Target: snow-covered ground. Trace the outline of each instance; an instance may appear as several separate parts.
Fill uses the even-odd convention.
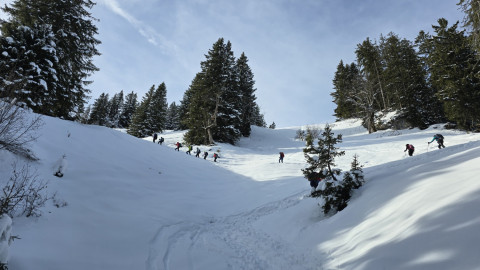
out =
[[[307,197],[310,189],[300,170],[306,165],[302,150],[305,143],[294,139],[297,127],[272,130],[254,127],[251,137],[243,139],[235,146],[220,144],[213,147],[199,146],[203,151],[208,150],[210,154],[206,160],[185,154],[186,147],[174,152],[174,143],[182,139],[182,132],[164,132],[165,145],[153,144],[151,138],[138,139],[116,130],[44,117],[45,124],[40,131],[41,137],[31,147],[40,160],[32,164],[41,178],[49,181],[49,193],[57,192],[57,202],[66,206],[58,208],[49,202],[40,218],[13,218],[13,235],[20,237],[10,245],[10,270],[143,269],[210,269],[409,269],[480,269],[480,135],[451,130],[442,130],[440,125],[424,130],[383,131],[369,135],[358,121],[350,120],[333,123],[335,134],[343,134],[343,143],[338,145],[347,154],[337,160],[338,167],[348,171],[353,154],[358,154],[365,171],[366,184],[356,192],[347,208],[331,217],[324,217],[317,200]],[[8,180],[14,155],[0,151],[0,171],[2,181]],[[436,132],[445,135],[445,149],[438,150],[435,143],[427,145]],[[60,163],[67,164],[63,179],[52,176]],[[407,142],[416,146],[414,157],[407,157],[403,151]],[[283,165],[277,162],[280,150],[286,154]],[[221,157],[214,164],[212,157],[215,150]]]

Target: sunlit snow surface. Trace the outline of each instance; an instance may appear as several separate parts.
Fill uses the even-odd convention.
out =
[[[324,217],[317,200],[307,197],[310,188],[301,171],[305,164],[303,153],[304,142],[294,139],[297,127],[272,130],[253,127],[251,138],[244,138],[235,146],[221,144],[211,147],[199,146],[202,151],[210,151],[207,160],[185,154],[186,147],[174,152],[174,143],[181,140],[183,133],[170,131],[159,135],[165,138],[164,146],[152,143],[152,138],[138,139],[116,130],[44,117],[45,124],[40,131],[41,137],[30,146],[40,160],[32,164],[41,178],[49,181],[49,193],[57,192],[57,200],[68,205],[57,209],[50,201],[39,218],[14,218],[12,234],[21,237],[11,244],[9,269],[21,270],[44,269],[54,270],[99,269],[171,269],[349,269],[480,269],[480,135],[451,130],[443,130],[440,125],[423,130],[380,131],[371,135],[355,120],[332,123],[335,134],[343,134],[343,142],[338,146],[347,153],[336,161],[337,167],[348,171],[354,154],[358,154],[365,171],[366,184],[355,193],[347,208],[331,217]],[[0,151],[0,171],[4,182],[9,178],[14,155]],[[444,135],[446,148],[439,150],[435,144],[427,144],[436,132]],[[68,165],[62,178],[52,176],[64,154]],[[407,143],[417,147],[413,157],[405,156],[404,150]],[[278,163],[279,151],[285,152],[284,164]],[[221,157],[214,163],[212,157],[215,150]]]

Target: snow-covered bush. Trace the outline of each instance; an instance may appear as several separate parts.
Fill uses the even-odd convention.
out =
[[[343,174],[343,180],[336,179],[341,173],[341,169],[337,168],[334,162],[336,157],[344,155],[345,151],[339,151],[335,145],[342,142],[342,134],[335,136],[330,127],[327,123],[322,134],[318,138],[318,146],[314,146],[314,139],[313,134],[307,131],[306,144],[306,148],[303,150],[307,163],[311,165],[302,170],[304,175],[309,181],[314,182],[322,181],[321,188],[312,192],[311,197],[322,197],[324,201],[322,207],[325,214],[335,211],[342,211],[346,206],[351,196],[352,190],[360,187],[363,183],[363,173],[360,165],[358,161],[358,156],[354,155],[351,170]]]
[[[364,181],[363,171],[361,166],[358,160],[358,156],[354,154],[354,159],[351,164],[351,168],[349,172],[345,172],[343,175],[343,180],[339,182],[327,182],[324,189],[321,193],[325,201],[322,207],[325,214],[329,213],[331,211],[341,211],[347,206],[352,194],[353,190],[359,188],[363,185]]]

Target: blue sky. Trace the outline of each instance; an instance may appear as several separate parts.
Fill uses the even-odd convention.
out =
[[[200,69],[200,63],[214,43],[221,37],[231,42],[235,57],[245,52],[255,77],[257,100],[268,124],[274,121],[280,127],[330,122],[334,122],[333,111],[335,107],[329,94],[333,91],[332,80],[338,63],[342,60],[346,63],[355,61],[354,51],[357,45],[367,38],[376,39],[391,32],[413,41],[420,30],[432,31],[431,26],[442,16],[452,23],[463,18],[463,13],[459,10],[455,0],[281,0],[98,0],[91,13],[98,19],[99,37],[103,43],[98,47],[102,55],[93,59],[100,70],[91,77],[94,81],[91,85],[91,103],[103,92],[114,94],[121,90],[138,93],[140,99],[151,86],[166,82],[168,103],[179,102],[195,75]]]

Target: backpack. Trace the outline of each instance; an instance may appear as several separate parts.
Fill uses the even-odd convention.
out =
[[[180,147],[182,147],[182,144],[180,143],[177,145]]]
[[[280,157],[284,157],[284,153],[282,152],[280,152]]]
[[[442,139],[443,141],[444,137],[440,134],[436,134],[435,136],[439,139]]]

